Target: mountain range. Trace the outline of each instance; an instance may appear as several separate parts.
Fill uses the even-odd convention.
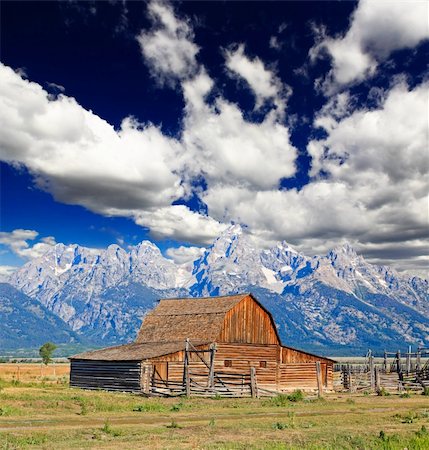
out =
[[[327,354],[359,354],[370,348],[374,350],[403,348],[408,344],[429,346],[429,314],[428,281],[418,277],[409,277],[388,267],[370,264],[348,244],[336,248],[323,256],[309,257],[297,251],[283,241],[268,249],[260,249],[239,225],[232,225],[207,248],[202,256],[189,263],[177,264],[164,256],[155,244],[145,241],[126,250],[117,245],[111,245],[106,249],[92,249],[76,245],[57,244],[41,257],[30,261],[11,275],[0,296],[0,312],[11,296],[18,301],[17,291],[38,304],[68,327],[62,341],[70,342],[77,338],[89,345],[110,345],[133,340],[145,313],[152,308],[158,299],[168,297],[225,295],[240,292],[252,292],[272,313],[283,342],[287,345]],[[6,345],[22,345],[19,334]],[[49,330],[45,328],[46,340],[52,339]],[[0,347],[5,345],[4,337],[0,334]]]

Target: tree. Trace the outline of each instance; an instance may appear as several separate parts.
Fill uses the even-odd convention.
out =
[[[55,350],[57,347],[56,345],[50,342],[47,342],[41,346],[39,350],[39,354],[42,358],[43,364],[48,365],[52,360],[52,355]]]

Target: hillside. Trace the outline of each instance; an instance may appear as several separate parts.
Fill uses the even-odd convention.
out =
[[[45,342],[50,341],[61,344],[79,343],[82,339],[73,332],[67,324],[61,319],[36,300],[25,295],[10,285],[5,283],[0,283],[0,315],[1,319],[0,336],[0,347],[3,351],[21,348],[39,347]]]

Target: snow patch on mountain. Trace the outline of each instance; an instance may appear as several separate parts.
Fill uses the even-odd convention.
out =
[[[195,261],[179,264],[163,256],[158,247],[150,241],[144,241],[126,250],[117,245],[111,245],[106,249],[91,249],[76,245],[58,244],[42,256],[29,262],[12,274],[8,281],[24,293],[36,299],[66,322],[75,331],[115,342],[130,335],[130,330],[153,304],[154,298],[174,296],[196,296],[221,295],[247,291],[261,292],[261,301],[269,301],[281,333],[290,337],[295,329],[299,329],[296,340],[308,333],[309,339],[324,344],[353,345],[359,342],[377,342],[394,333],[403,335],[410,341],[429,342],[429,320],[428,281],[417,277],[409,278],[387,267],[371,265],[348,244],[337,247],[325,255],[309,257],[297,251],[284,241],[262,250],[240,225],[233,225],[226,230]]]

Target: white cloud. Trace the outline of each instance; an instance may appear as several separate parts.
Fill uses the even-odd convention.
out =
[[[144,212],[135,214],[135,220],[138,225],[150,227],[152,236],[158,239],[173,237],[178,240],[200,244],[208,244],[226,228],[226,225],[222,224],[211,218],[192,211],[184,205],[171,205],[173,206],[159,208],[148,213]]]
[[[296,150],[289,141],[289,130],[270,114],[260,123],[247,122],[237,105],[229,103],[223,97],[217,97],[214,105],[207,105],[205,98],[214,83],[203,71],[194,79],[183,83],[186,106],[186,116],[184,121],[183,144],[186,149],[183,164],[192,175],[203,174],[210,186],[220,183],[249,186],[254,189],[277,187],[281,178],[293,176],[296,170],[295,161],[297,154]]]
[[[177,264],[184,264],[195,261],[199,257],[204,254],[205,248],[197,247],[189,247],[181,246],[179,247],[172,247],[166,250],[166,255],[171,259]]]
[[[312,173],[313,179],[300,190],[279,191],[275,189],[261,189],[256,192],[243,185],[226,184],[213,186],[205,192],[203,198],[209,208],[210,215],[220,221],[234,220],[247,225],[254,234],[266,240],[286,239],[298,248],[308,253],[324,252],[344,238],[352,241],[374,259],[387,262],[386,246],[403,256],[402,261],[396,261],[395,265],[400,268],[421,267],[426,261],[424,247],[415,243],[423,240],[427,243],[429,172],[429,161],[427,149],[427,110],[428,84],[423,84],[411,90],[401,82],[384,95],[384,100],[378,109],[349,111],[349,95],[342,94],[320,113],[315,125],[324,127],[327,134],[326,139],[310,142],[308,149],[313,158]],[[399,242],[404,248],[398,249]]]
[[[388,58],[390,54],[396,50],[415,47],[423,40],[429,38],[428,15],[428,3],[424,1],[389,1],[361,0],[352,16],[350,26],[344,36],[332,37],[325,36],[319,43],[310,50],[310,56],[314,59],[325,51],[332,57],[332,70],[324,84],[324,88],[328,94],[337,87],[361,80],[373,74],[376,70],[379,62]]]
[[[33,259],[41,256],[51,248],[56,245],[55,238],[51,236],[42,238],[41,241],[31,246],[27,241],[31,241],[37,238],[39,234],[38,232],[34,230],[17,229],[10,232],[0,232],[0,243],[10,248],[12,252],[21,257],[27,259]]]
[[[19,267],[4,265],[0,265],[0,282],[7,282],[9,278],[18,268]]]
[[[381,107],[372,111],[364,109],[358,110],[341,120],[336,120],[336,114],[331,111],[324,112],[315,120],[315,125],[322,127],[330,134],[325,140],[311,142],[309,146],[310,153],[313,158],[313,165],[311,174],[315,176],[322,170],[329,173],[333,176],[355,186],[367,184],[374,175],[379,174],[372,183],[379,183],[379,176],[393,183],[409,182],[413,179],[424,181],[424,175],[428,173],[427,134],[427,105],[429,85],[423,84],[410,91],[405,83],[400,83],[392,88]]]
[[[424,247],[415,243],[427,240],[428,193],[427,122],[427,84],[411,90],[403,83],[397,83],[387,92],[375,92],[379,105],[375,110],[355,109],[354,100],[347,91],[333,97],[318,114],[315,125],[324,128],[328,137],[308,143],[308,150],[312,158],[311,181],[300,190],[278,191],[280,179],[295,176],[297,151],[290,142],[289,130],[276,109],[272,108],[261,122],[249,122],[237,105],[230,102],[214,90],[215,83],[195,59],[197,48],[192,42],[192,30],[186,22],[175,17],[171,6],[152,2],[149,7],[158,24],[152,32],[141,34],[142,50],[155,73],[180,81],[185,103],[181,137],[176,139],[163,135],[160,129],[150,124],[140,124],[131,118],[126,118],[118,131],[93,113],[82,108],[74,99],[61,95],[54,100],[38,85],[25,80],[5,66],[0,66],[0,116],[3,126],[0,131],[1,158],[9,163],[25,165],[34,176],[39,186],[53,194],[58,201],[81,205],[99,213],[133,218],[137,224],[148,227],[155,238],[170,238],[207,245],[232,221],[244,223],[261,242],[285,239],[298,248],[311,253],[311,249],[326,250],[345,237],[381,261],[395,245],[391,237],[404,243],[402,267],[421,267]],[[284,92],[275,75],[266,69],[261,59],[248,59],[240,49],[227,55],[227,64],[249,84],[259,102],[283,100]],[[192,180],[203,176],[208,188],[197,193],[208,204],[209,216],[199,214],[182,205],[172,205],[173,201],[188,195],[193,189]],[[175,59],[188,44],[194,45],[186,71]],[[32,250],[27,243],[29,234],[14,237],[22,240],[14,248],[29,255]],[[150,49],[162,48],[160,57],[156,60],[144,53],[145,44]],[[383,57],[381,50],[371,50],[371,57]]]
[[[192,29],[185,20],[177,18],[171,5],[157,1],[151,1],[148,5],[149,15],[155,28],[149,32],[142,31],[137,38],[141,48],[142,53],[147,63],[156,77],[166,82],[171,82],[177,79],[184,79],[194,74],[197,68],[196,56],[199,50],[198,46],[193,41],[193,33]]]
[[[50,99],[47,93],[37,84],[23,79],[8,67],[0,65],[0,116],[3,126],[0,135],[1,159],[6,162],[25,164],[37,178],[39,186],[51,192],[57,200],[67,203],[81,204],[96,212],[106,212],[112,207],[120,209],[144,208],[162,203],[167,204],[182,194],[179,177],[173,173],[174,169],[169,163],[176,159],[175,154],[181,150],[178,142],[163,136],[160,130],[152,125],[142,126],[129,117],[124,120],[118,133],[104,120],[83,108],[72,98],[61,95],[56,99]]]
[[[279,113],[283,112],[285,106],[284,93],[284,89],[280,80],[272,71],[266,69],[263,62],[257,57],[253,59],[248,58],[244,53],[244,45],[240,44],[235,50],[229,50],[225,52],[226,62],[226,66],[232,73],[241,77],[246,81],[254,94],[256,99],[256,109],[260,108],[267,100],[272,100],[278,109]]]

